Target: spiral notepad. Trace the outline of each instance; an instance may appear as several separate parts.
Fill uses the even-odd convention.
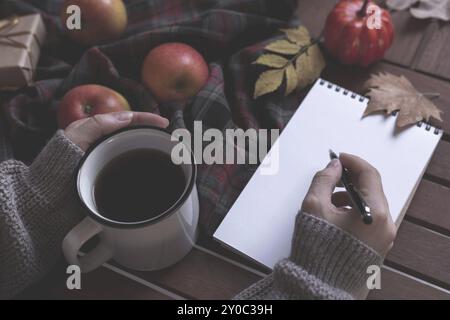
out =
[[[369,99],[319,78],[312,88],[274,145],[236,201],[213,236],[223,244],[270,268],[278,261],[289,256],[294,225],[294,220],[315,173],[325,167],[329,161],[328,150],[355,154],[367,160],[380,172],[391,215],[396,224],[400,223],[421,178],[442,135],[442,131],[428,124],[419,124],[397,132],[395,125],[395,115],[377,114],[361,118]],[[273,153],[278,151],[278,170],[272,174],[263,174],[263,169],[271,166],[276,159]]]

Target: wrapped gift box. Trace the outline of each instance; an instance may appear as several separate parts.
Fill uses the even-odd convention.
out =
[[[10,17],[6,19],[0,20],[0,89],[12,88],[16,88],[32,84],[35,69],[39,59],[41,46],[42,46],[46,36],[46,29],[40,14],[33,14],[31,15],[16,17]]]

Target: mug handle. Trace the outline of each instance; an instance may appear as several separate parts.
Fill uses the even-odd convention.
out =
[[[79,256],[80,248],[90,239],[101,232],[102,232],[102,226],[87,216],[67,234],[64,239],[62,245],[63,253],[68,263],[72,265],[78,265],[82,272],[89,272],[97,268],[105,262],[112,258],[113,254],[113,250],[109,248],[100,240],[100,243],[93,249],[82,256]]]

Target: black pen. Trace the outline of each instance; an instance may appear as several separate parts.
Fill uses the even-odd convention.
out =
[[[342,172],[341,181],[349,195],[352,202],[357,211],[361,214],[363,222],[366,224],[371,224],[373,220],[371,213],[370,207],[369,207],[355,188],[350,178],[349,170],[342,166]],[[330,149],[329,151],[330,159],[338,159],[338,156]]]

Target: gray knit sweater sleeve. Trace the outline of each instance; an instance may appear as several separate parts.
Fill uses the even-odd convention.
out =
[[[363,290],[368,276],[366,272],[369,265],[381,265],[382,259],[375,251],[346,232],[320,218],[301,212],[297,215],[290,257],[277,263],[271,274],[237,295],[234,299],[346,299],[353,299]]]
[[[79,148],[66,138],[62,131],[58,131],[37,158],[29,167],[20,162],[11,160],[0,163],[0,298],[10,298],[46,274],[61,255],[61,243],[64,236],[81,218],[81,212],[76,202],[73,181],[73,172],[83,153]]]

